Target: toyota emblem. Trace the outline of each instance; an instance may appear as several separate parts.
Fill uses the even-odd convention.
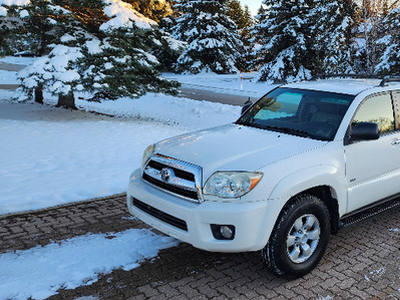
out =
[[[167,168],[163,168],[161,171],[161,178],[164,182],[168,182],[174,177],[174,173],[172,169]]]

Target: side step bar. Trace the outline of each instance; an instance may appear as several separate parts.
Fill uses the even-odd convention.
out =
[[[395,198],[395,199],[384,202],[375,206],[347,216],[345,216],[341,219],[339,224],[340,228],[347,227],[369,218],[373,216],[377,215],[383,212],[400,206],[400,198]]]

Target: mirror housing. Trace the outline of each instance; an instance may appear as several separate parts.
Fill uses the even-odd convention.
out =
[[[244,104],[241,111],[241,115],[243,115],[253,104],[253,103],[250,99],[250,97]]]
[[[380,135],[380,132],[378,124],[370,122],[362,122],[358,124],[350,131],[350,142],[357,141],[375,140],[379,139]]]

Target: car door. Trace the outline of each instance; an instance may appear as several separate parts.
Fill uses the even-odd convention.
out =
[[[397,122],[398,118],[398,99],[400,99],[400,92],[390,92],[372,95],[363,100],[358,108],[354,116],[350,126],[353,127],[360,122],[373,122],[378,124],[381,132],[380,138],[376,140],[358,141],[345,146],[346,170],[346,178],[348,198],[348,213],[359,209],[366,206],[371,205],[380,200],[384,200],[392,196],[400,193],[400,136],[399,127]]]

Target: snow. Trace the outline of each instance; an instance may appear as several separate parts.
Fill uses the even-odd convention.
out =
[[[38,209],[125,192],[130,173],[140,165],[143,151],[150,144],[165,138],[186,132],[236,121],[240,113],[240,107],[202,101],[197,101],[158,94],[149,94],[138,99],[123,98],[116,101],[108,101],[101,103],[77,100],[75,104],[83,110],[94,111],[113,116],[96,115],[83,111],[71,111],[51,106],[32,103],[17,103],[7,100],[16,95],[12,91],[0,90],[0,155],[0,214],[5,214]],[[45,93],[46,103],[55,104],[57,99]]]
[[[28,250],[12,252],[0,255],[0,299],[27,299],[31,297],[35,299],[43,299],[55,294],[59,288],[73,289],[82,285],[90,285],[98,280],[98,275],[110,273],[113,269],[120,268],[127,271],[137,267],[141,261],[152,258],[158,255],[158,251],[166,248],[175,246],[179,243],[174,238],[158,236],[148,230],[131,229],[124,232],[112,234],[99,234],[76,237],[59,243],[53,243],[44,247],[39,246]]]
[[[157,23],[145,17],[133,9],[131,5],[127,3],[120,0],[102,0],[107,5],[104,9],[104,13],[112,19],[101,25],[100,28],[101,30],[106,31],[112,29],[123,27],[132,27],[133,23],[138,27],[142,29],[150,29],[153,24],[154,27]]]
[[[29,4],[30,0],[0,0],[0,16],[6,16],[8,10],[3,6],[14,6],[12,5],[24,6],[28,4]]]
[[[72,111],[54,107],[57,99],[45,92],[45,106],[29,102],[19,102],[8,100],[18,95],[14,90],[0,90],[0,205],[0,215],[44,208],[124,192],[127,186],[130,173],[140,165],[144,149],[150,144],[165,138],[190,131],[232,122],[238,118],[241,108],[207,101],[197,101],[158,94],[149,94],[138,99],[122,98],[118,100],[100,103],[77,100],[76,104],[82,111]],[[169,237],[157,236],[149,231],[133,229],[128,231],[113,234],[87,235],[23,251],[10,252],[0,255],[0,299],[43,299],[55,294],[59,288],[73,289],[81,285],[89,285],[98,280],[99,274],[106,274],[117,268],[128,270],[137,267],[144,260],[157,256],[158,250],[177,245],[177,241]],[[238,86],[238,78],[233,76],[221,77],[200,75],[197,83],[210,90],[210,81],[222,91],[240,94],[241,90],[232,87]],[[18,84],[15,72],[0,71],[2,83]],[[31,64],[33,59],[8,57],[0,59],[0,63]],[[189,76],[185,82],[196,82],[195,77]],[[88,111],[95,111],[102,114],[95,114]],[[83,93],[77,97],[86,97]]]

